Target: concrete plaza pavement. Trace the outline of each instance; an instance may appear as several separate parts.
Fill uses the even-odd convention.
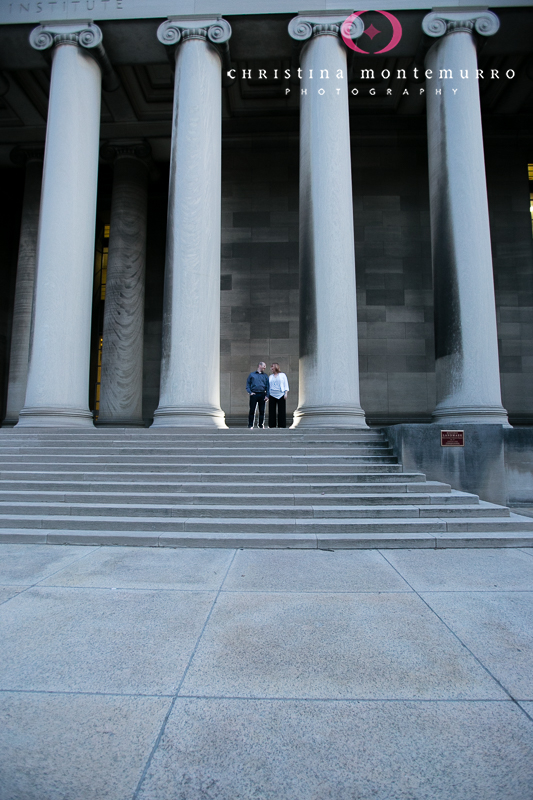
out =
[[[318,551],[292,550],[174,549],[6,544],[0,546],[0,800],[481,800],[528,800],[533,797],[533,549],[363,550]]]

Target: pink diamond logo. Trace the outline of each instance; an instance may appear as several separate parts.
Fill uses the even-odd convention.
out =
[[[371,40],[378,34],[381,32],[372,24],[370,26],[365,29],[364,33],[369,36]]]

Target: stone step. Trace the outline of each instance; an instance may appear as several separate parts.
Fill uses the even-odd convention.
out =
[[[298,475],[347,474],[352,478],[363,473],[384,474],[400,473],[403,477],[400,465],[375,463],[341,464],[337,462],[329,465],[322,462],[315,464],[300,463],[278,464],[253,463],[249,464],[188,464],[132,463],[125,460],[109,463],[99,460],[94,462],[53,462],[24,460],[14,463],[10,461],[0,462],[0,477],[11,477],[15,474],[29,471],[48,472],[59,471],[71,473],[91,471],[97,473],[101,471],[119,474],[124,473],[161,474],[204,474],[217,475],[240,474],[245,479],[257,474],[263,475],[267,481],[273,476],[286,475]]]
[[[451,533],[480,532],[487,530],[498,530],[498,521],[487,520],[480,517],[476,518],[475,517],[462,520],[459,518],[446,518],[447,531]],[[527,518],[523,516],[515,514],[509,510],[509,516],[499,520],[502,526],[501,530],[528,531],[533,531],[533,525],[529,528],[529,524],[533,523],[533,519]]]
[[[50,515],[129,517],[206,517],[242,519],[249,518],[252,507],[258,515],[267,519],[272,513],[272,505],[247,504],[237,505],[232,504],[162,503],[104,503],[98,504],[66,502],[32,502],[0,501],[0,515]],[[321,505],[317,497],[316,502],[305,505],[288,504],[275,504],[275,518],[300,520],[309,519],[409,518],[474,517],[509,517],[509,508],[484,503],[443,506],[430,504],[374,505],[351,505],[337,504]]]
[[[70,437],[28,438],[18,434],[11,437],[2,436],[0,430],[0,452],[7,447],[50,447],[59,446],[67,448],[112,446],[131,447],[206,447],[225,449],[235,447],[255,448],[259,447],[358,447],[372,447],[387,446],[387,440],[382,436],[330,438],[294,436],[280,438],[270,435],[262,435],[260,440],[248,434],[238,438],[193,438],[169,436],[157,438],[150,436],[135,438],[100,437],[96,436],[80,439]]]
[[[257,447],[234,447],[230,448],[214,447],[162,447],[149,446],[143,447],[133,446],[129,447],[100,445],[100,446],[65,447],[61,446],[31,447],[5,447],[0,450],[0,457],[12,458],[16,456],[51,457],[61,456],[67,459],[87,457],[95,458],[102,455],[113,457],[141,457],[187,458],[191,457],[206,458],[257,458]],[[326,456],[330,457],[359,456],[393,456],[393,450],[385,445],[369,445],[364,446],[346,447],[309,447],[305,446],[283,447],[272,446],[268,447],[261,447],[260,454],[267,454],[269,458],[304,457],[308,456],[315,457]]]
[[[217,440],[167,439],[158,441],[150,438],[142,439],[93,439],[81,440],[54,438],[47,440],[23,439],[16,437],[10,439],[0,436],[0,454],[12,448],[41,449],[61,448],[67,451],[76,451],[82,449],[120,448],[129,449],[133,448],[146,449],[193,449],[197,448],[224,451],[240,448],[244,450],[255,451],[264,448],[268,450],[307,448],[322,450],[330,448],[336,450],[355,448],[365,449],[370,448],[384,449],[391,446],[383,437],[361,439],[311,440],[301,438],[287,439],[280,439],[270,436],[247,436],[235,441]]]
[[[59,447],[71,450],[82,448],[120,447],[159,448],[202,448],[226,450],[234,448],[257,449],[263,447],[275,449],[280,448],[309,447],[323,448],[366,447],[386,447],[390,445],[386,438],[379,434],[360,436],[348,436],[326,437],[293,435],[277,436],[259,431],[254,435],[247,432],[239,436],[198,436],[168,435],[162,436],[144,435],[135,437],[127,436],[94,435],[88,436],[71,435],[69,436],[53,435],[34,437],[20,434],[2,435],[4,429],[0,429],[0,452],[10,447],[41,448]]]
[[[533,518],[523,521],[514,519],[512,513],[509,517],[482,517],[461,519],[455,518],[409,518],[405,519],[391,518],[332,519],[324,518],[285,520],[276,525],[266,522],[260,526],[252,527],[257,520],[239,520],[220,518],[203,519],[198,517],[190,517],[183,520],[184,530],[213,532],[217,530],[223,531],[229,529],[241,532],[259,532],[265,529],[282,533],[301,530],[309,533],[324,534],[329,532],[358,533],[390,533],[403,532],[414,533],[418,531],[430,533],[441,532],[464,532],[498,530],[533,531]],[[64,518],[67,524],[75,518]],[[132,519],[124,520],[125,526]]]
[[[171,493],[165,492],[154,493],[121,491],[112,493],[103,491],[28,491],[20,490],[0,491],[0,503],[15,503],[20,504],[37,503],[96,504],[141,504],[169,506],[177,505],[225,505],[253,507],[256,503],[268,508],[272,508],[272,501],[275,497],[276,507],[318,505],[339,506],[400,506],[404,505],[443,506],[471,506],[479,503],[477,496],[465,493],[438,494],[418,493],[365,494],[332,492],[288,494],[284,485],[283,492],[255,493],[217,493],[213,492],[191,493],[180,491]]]
[[[461,534],[475,532],[504,531],[533,532],[533,519],[512,515],[500,518],[484,517],[459,519],[455,518],[440,519],[436,518],[381,519],[376,518],[362,519],[299,519],[278,521],[254,518],[196,517],[133,517],[123,518],[114,516],[28,515],[0,515],[0,528],[10,529],[73,530],[96,530],[110,532],[111,538],[116,531],[157,531],[162,533],[201,532],[218,535],[222,533],[262,534],[273,535],[291,533],[313,534],[323,536],[330,534],[369,534],[422,533],[427,534],[448,533]]]
[[[0,432],[0,541],[30,541],[125,544],[158,546],[329,547],[422,547],[461,546],[474,540],[476,547],[496,542],[533,543],[533,519],[513,514],[505,507],[483,502],[475,495],[451,490],[450,485],[427,480],[421,473],[404,473],[383,435],[377,431],[328,430],[321,433],[290,431],[211,431],[203,435],[196,430],[153,431],[116,429],[79,432],[65,430]]]
[[[68,457],[63,454],[48,454],[39,452],[26,455],[22,454],[9,454],[2,461],[3,465],[9,464],[26,463],[29,457],[34,463],[75,465],[80,463],[113,464],[121,464],[125,461],[130,464],[140,464],[149,466],[153,464],[166,465],[221,465],[230,466],[234,464],[244,466],[260,463],[265,466],[275,467],[293,464],[317,465],[362,464],[395,464],[398,460],[392,455],[354,455],[346,453],[339,455],[280,455],[254,452],[249,455],[197,455],[169,456],[156,451],[150,454],[134,455],[128,453],[106,454],[72,453]]]
[[[320,449],[331,448],[335,449],[352,448],[381,448],[390,446],[384,437],[357,439],[335,439],[311,440],[302,437],[294,438],[280,438],[269,436],[263,436],[259,439],[252,436],[244,436],[238,439],[192,439],[172,438],[156,439],[146,437],[142,439],[116,438],[92,438],[83,440],[54,438],[44,440],[26,439],[16,436],[9,439],[0,435],[0,452],[13,448],[34,448],[45,449],[58,447],[67,450],[113,447],[128,448],[169,448],[173,449],[198,448],[226,451],[238,448],[257,450],[258,446],[273,449],[313,448]]]
[[[50,473],[29,473],[33,478],[20,480],[0,480],[0,493],[4,494],[16,492],[61,492],[108,493],[112,492],[141,494],[150,493],[172,494],[179,493],[220,493],[224,488],[226,493],[252,495],[256,495],[258,490],[263,493],[268,490],[269,495],[287,492],[289,486],[295,492],[303,496],[309,494],[367,494],[371,490],[378,497],[386,497],[391,494],[404,493],[435,494],[440,497],[451,492],[450,485],[437,482],[378,482],[363,481],[357,482],[350,475],[351,481],[294,482],[288,478],[283,483],[251,481],[244,482],[207,480],[202,482],[193,480],[194,476],[188,475],[191,480],[173,481],[154,481],[151,475],[143,482],[126,479],[119,482],[114,475],[112,480],[93,481],[93,474],[88,475],[86,480],[71,481],[71,473],[58,473],[65,478],[45,479]]]
[[[229,531],[197,532],[184,531],[169,533],[162,533],[155,531],[134,531],[74,530],[70,529],[48,530],[37,528],[15,529],[0,529],[0,543],[99,545],[165,547],[180,548],[192,547],[213,548],[312,549],[417,549],[533,547],[533,532],[503,530],[458,533],[438,532],[431,533],[422,531],[386,533],[381,532],[339,533],[242,533]]]
[[[22,429],[6,428],[0,429],[0,441],[14,439],[29,439],[37,441],[74,441],[103,439],[104,440],[121,440],[178,441],[186,440],[195,441],[228,441],[249,440],[253,435],[266,436],[256,428],[253,434],[246,427],[202,432],[197,429],[167,429],[163,432],[154,429],[136,428],[100,428],[86,430],[60,429],[26,428]],[[328,429],[323,432],[317,430],[304,432],[293,429],[265,429],[269,436],[292,440],[323,441],[344,441],[376,439],[383,440],[385,436],[381,430],[363,429]]]

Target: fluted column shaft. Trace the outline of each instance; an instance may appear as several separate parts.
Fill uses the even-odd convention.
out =
[[[424,31],[432,36],[442,36],[430,49],[426,58],[426,66],[436,78],[443,69],[451,70],[455,80],[452,87],[450,80],[428,83],[427,110],[432,254],[435,303],[435,328],[437,403],[433,416],[435,422],[447,425],[461,424],[466,422],[509,424],[501,400],[495,300],[479,92],[476,76],[477,58],[473,32],[489,35],[496,32],[499,24],[496,16],[489,11],[455,13],[431,13],[423,20]],[[459,78],[461,70],[468,73],[468,79]]]
[[[227,40],[231,31],[226,21],[201,23],[196,20],[191,28],[181,20],[162,24],[158,36],[166,44],[182,40],[176,48],[176,59],[166,258],[160,398],[153,425],[158,426],[192,426],[225,427],[224,415],[220,407],[220,252],[221,226],[221,57],[212,43],[220,29]]]
[[[135,156],[135,147],[117,145],[114,167],[108,260],[104,314],[100,398],[98,425],[142,425],[142,397],[144,310],[147,206],[147,164]]]
[[[19,426],[92,426],[92,416],[88,406],[90,340],[100,115],[101,71],[97,61],[84,49],[102,41],[101,31],[95,25],[40,27],[31,34],[30,41],[39,50],[54,44],[44,166],[37,260],[33,329],[25,406],[20,413]]]
[[[20,412],[24,405],[27,383],[36,260],[37,241],[43,164],[43,154],[41,149],[34,148],[30,149],[18,148],[15,157],[23,158],[26,164],[25,182],[18,257],[11,338],[6,416],[3,425],[15,425],[18,421]]]
[[[294,18],[288,28],[294,39],[306,39],[301,56],[302,75],[300,105],[300,325],[299,404],[294,416],[293,427],[311,426],[366,427],[364,413],[360,406],[356,291],[347,66],[346,52],[339,35],[339,20],[333,22],[326,17]],[[321,70],[328,70],[329,80],[319,80]]]

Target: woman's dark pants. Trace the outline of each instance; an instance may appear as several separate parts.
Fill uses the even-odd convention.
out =
[[[269,428],[276,428],[276,411],[277,413],[277,427],[282,428],[286,428],[286,397],[276,398],[270,396],[269,401],[269,409],[268,422]]]

